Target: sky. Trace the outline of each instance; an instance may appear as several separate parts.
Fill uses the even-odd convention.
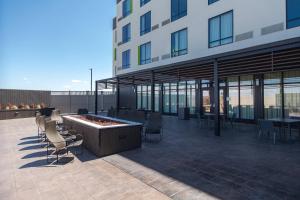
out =
[[[89,68],[93,68],[93,80],[112,77],[112,20],[115,15],[115,0],[0,0],[0,89],[22,89],[59,91],[64,90],[90,90],[90,73]]]

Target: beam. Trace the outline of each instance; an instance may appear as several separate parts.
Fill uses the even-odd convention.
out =
[[[214,108],[215,120],[214,118],[215,123],[214,128],[214,132],[216,136],[220,136],[220,110],[219,90],[219,85],[218,68],[218,64],[217,60],[214,60]]]

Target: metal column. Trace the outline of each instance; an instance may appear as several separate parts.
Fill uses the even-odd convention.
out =
[[[99,114],[98,113],[98,83],[96,80],[95,85],[95,115]]]
[[[214,131],[216,136],[220,136],[220,108],[219,91],[219,85],[218,68],[218,64],[217,60],[214,60],[214,108],[215,120]]]
[[[155,112],[155,93],[154,95],[155,91],[155,74],[152,70],[151,75],[151,111],[154,112]]]
[[[117,77],[116,92],[116,108],[117,112],[119,112],[120,106],[120,82],[119,77]]]

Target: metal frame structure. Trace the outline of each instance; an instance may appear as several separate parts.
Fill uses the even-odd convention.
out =
[[[154,111],[154,87],[156,83],[175,82],[186,80],[196,80],[205,79],[214,81],[214,98],[215,130],[215,135],[220,137],[219,96],[219,80],[235,75],[238,76],[251,74],[257,76],[261,74],[272,72],[282,72],[296,69],[300,69],[300,37],[290,39],[263,45],[256,46],[244,49],[215,55],[162,66],[156,67],[149,69],[144,69],[129,73],[117,75],[116,77],[96,81],[96,100],[95,113],[97,113],[97,104],[98,84],[104,84],[107,88],[107,84],[116,85],[117,110],[119,109],[120,101],[120,85],[124,85],[133,86],[146,84],[152,86],[151,91],[151,111]]]

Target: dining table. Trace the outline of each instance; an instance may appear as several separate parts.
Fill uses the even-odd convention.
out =
[[[287,127],[289,132],[289,138],[291,141],[292,133],[292,129],[293,125],[297,125],[300,124],[300,117],[299,119],[285,118],[271,118],[266,120],[273,122],[274,125],[279,125],[280,129],[283,130],[284,130],[285,127]],[[299,127],[300,129],[300,126]]]

